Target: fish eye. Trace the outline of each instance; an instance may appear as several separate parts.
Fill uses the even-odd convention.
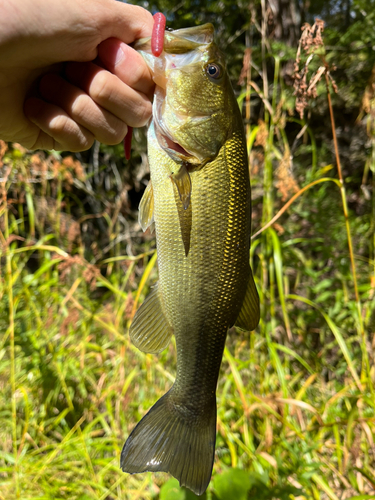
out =
[[[223,73],[222,68],[220,65],[213,63],[209,63],[206,67],[206,72],[209,78],[212,79],[216,80],[220,79]]]

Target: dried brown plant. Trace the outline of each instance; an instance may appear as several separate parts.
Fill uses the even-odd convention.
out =
[[[266,145],[268,137],[268,129],[266,124],[262,119],[258,120],[258,130],[254,144],[256,146],[261,146],[264,150],[266,147]]]
[[[331,75],[329,67],[325,59],[324,50],[324,43],[322,35],[324,28],[324,21],[317,19],[311,27],[307,22],[301,28],[302,32],[299,43],[295,60],[293,77],[294,81],[294,94],[296,97],[296,110],[299,114],[301,119],[303,119],[304,111],[308,104],[309,100],[317,97],[317,85],[324,74],[327,74],[332,85],[334,91],[337,92],[337,86]],[[314,57],[319,51],[319,49],[323,49],[323,54],[318,54],[322,61],[322,63],[316,71],[309,74],[309,66]],[[303,53],[307,57],[306,61],[302,64],[302,57]]]
[[[61,335],[66,336],[73,330],[76,328],[76,325],[80,318],[80,315],[78,310],[74,307],[68,310],[68,314],[66,318],[62,321],[60,328],[60,331]]]
[[[5,154],[8,149],[7,143],[1,140],[0,141],[0,167],[2,167],[3,163],[2,161]]]
[[[277,178],[276,185],[282,197],[282,201],[285,201],[289,199],[291,195],[299,191],[299,187],[292,173],[292,156],[290,150],[286,149],[278,167],[275,173]]]
[[[67,156],[69,157],[64,158],[62,162],[62,169],[63,171],[65,166],[70,172],[74,172],[75,178],[76,176],[79,180],[84,181],[85,179],[85,173],[82,164],[78,160],[74,160],[72,156]]]
[[[134,303],[134,299],[131,293],[130,292],[127,296],[125,307],[125,318],[130,319],[131,319],[132,315],[132,312]]]
[[[367,134],[371,139],[375,134],[375,65],[374,65],[367,85],[364,94],[362,98],[361,106],[359,115],[357,119],[357,122],[361,120],[366,113],[368,115],[367,126]]]
[[[243,64],[239,78],[238,83],[238,85],[243,85],[246,81],[250,67],[251,63],[251,52],[252,52],[251,48],[246,48],[244,52],[243,60]]]
[[[69,255],[61,260],[57,268],[60,273],[60,277],[61,281],[67,281],[72,272],[78,272],[81,267],[82,276],[85,281],[90,287],[91,290],[95,289],[97,279],[100,274],[100,269],[97,267],[89,263],[79,255],[71,256]],[[61,259],[61,255],[57,257]]]

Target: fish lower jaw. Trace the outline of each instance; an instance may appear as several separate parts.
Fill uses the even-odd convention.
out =
[[[172,136],[169,131],[156,122],[155,125],[155,134],[160,147],[175,161],[178,163],[186,163],[192,167],[187,170],[194,170],[198,166],[203,165],[209,161],[209,158],[203,158],[193,153],[188,151],[182,146],[177,142],[175,142]]]
[[[174,158],[176,156],[181,160],[187,162],[191,162],[195,157],[184,149],[182,146],[175,142],[169,137],[161,133],[158,137],[158,141],[161,146],[168,154]]]
[[[172,159],[178,163],[185,163],[192,166],[193,168],[187,170],[193,170],[194,166],[200,165],[207,162],[184,149],[181,145],[174,141],[167,135],[160,133],[156,135],[160,146]]]

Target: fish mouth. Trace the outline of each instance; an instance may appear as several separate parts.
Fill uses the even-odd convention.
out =
[[[198,170],[215,157],[215,155],[202,155],[197,152],[192,152],[186,149],[172,137],[172,135],[162,121],[161,123],[154,119],[155,133],[157,140],[160,146],[172,159],[178,163],[185,163],[189,171],[193,171]]]
[[[160,146],[171,158],[180,163],[182,162],[195,164],[203,162],[193,154],[188,151],[184,148],[178,143],[174,140],[165,128],[161,128],[159,122],[154,119],[156,137]]]
[[[163,148],[164,149],[171,150],[178,154],[178,155],[182,155],[182,157],[191,158],[193,158],[193,155],[188,152],[179,144],[175,142],[169,137],[166,135],[160,134],[159,138],[158,136],[159,144],[161,141],[164,145],[161,144]]]
[[[182,145],[177,142],[167,127],[163,119],[163,114],[162,110],[165,97],[165,89],[161,87],[157,86],[153,108],[153,119],[155,126],[156,137],[160,146],[171,158],[180,163],[183,162],[193,164],[202,164],[202,159],[192,152],[185,149]]]
[[[198,170],[202,167],[213,158],[210,157],[200,156],[196,153],[193,153],[187,150],[177,142],[165,128],[166,127],[161,128],[158,122],[154,120],[155,126],[155,134],[160,146],[172,159],[178,163],[184,163],[189,171],[193,171]]]

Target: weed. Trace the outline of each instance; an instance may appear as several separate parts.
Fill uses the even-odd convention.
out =
[[[236,498],[330,500],[373,498],[375,483],[375,414],[374,383],[375,301],[374,217],[355,215],[348,200],[354,193],[340,168],[339,148],[335,139],[337,179],[324,144],[318,148],[311,123],[291,116],[292,89],[284,83],[281,58],[274,56],[266,39],[267,12],[261,25],[254,22],[264,36],[262,51],[275,70],[269,79],[266,67],[258,68],[263,77],[260,87],[250,50],[246,51],[242,76],[244,91],[239,100],[245,103],[247,142],[252,170],[254,234],[250,256],[261,301],[261,324],[254,333],[230,329],[218,387],[218,430],[214,474],[206,499]],[[0,499],[102,500],[194,498],[164,474],[126,475],[118,469],[122,442],[147,410],[173,383],[176,362],[173,342],[160,356],[146,355],[131,345],[126,331],[130,320],[157,278],[156,255],[150,235],[144,238],[141,249],[135,223],[126,222],[121,213],[132,215],[122,179],[113,203],[104,203],[93,214],[72,189],[79,186],[96,206],[90,179],[103,173],[98,162],[88,167],[74,158],[24,151],[19,146],[0,143],[0,495]],[[324,62],[313,70],[314,58],[324,57],[321,23],[305,29],[298,58],[300,99],[299,112],[309,104],[302,99],[326,92],[329,100],[331,80]],[[367,193],[374,214],[374,156],[373,83],[371,79],[358,120],[365,123],[371,145],[362,180],[362,193]],[[335,128],[332,106],[328,107],[334,135]],[[256,116],[251,105],[254,101],[262,108]],[[316,75],[308,81],[309,68]]]

